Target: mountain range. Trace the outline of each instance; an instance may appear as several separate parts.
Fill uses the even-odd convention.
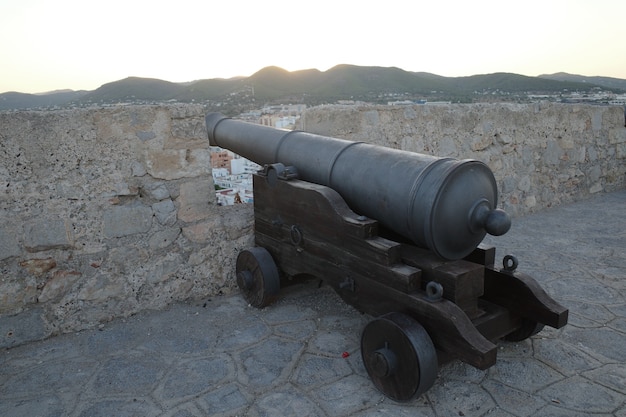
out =
[[[460,77],[446,77],[424,72],[410,72],[394,67],[383,67],[339,65],[323,72],[315,69],[302,70],[290,72],[278,67],[266,67],[248,77],[206,79],[183,83],[176,83],[150,78],[131,77],[105,84],[93,91],[80,91],[64,90],[41,94],[31,94],[8,92],[0,94],[0,110],[81,106],[123,103],[147,103],[173,101],[203,103],[210,107],[214,105],[224,108],[250,106],[254,103],[258,107],[268,103],[290,102],[312,105],[335,102],[339,100],[359,100],[371,102],[385,102],[399,98],[469,102],[475,101],[478,95],[517,96],[532,93],[557,94],[564,91],[588,92],[594,89],[608,89],[618,93],[626,92],[626,80],[607,77],[591,77],[563,73],[549,74],[532,77],[509,73],[498,73]]]

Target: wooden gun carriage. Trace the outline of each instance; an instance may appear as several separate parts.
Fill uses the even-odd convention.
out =
[[[427,391],[435,382],[439,364],[456,359],[485,370],[495,364],[498,340],[520,341],[537,333],[546,325],[559,329],[567,323],[568,311],[549,296],[533,278],[516,270],[518,260],[509,255],[504,257],[502,269],[495,266],[495,248],[481,244],[486,233],[500,235],[508,231],[511,221],[503,211],[496,209],[497,189],[491,170],[478,161],[441,158],[295,131],[285,131],[229,119],[218,113],[209,113],[206,118],[210,144],[229,149],[265,167],[254,176],[255,247],[240,252],[236,263],[237,282],[246,300],[255,307],[262,308],[275,300],[281,286],[313,276],[329,284],[345,302],[376,318],[366,325],[361,335],[361,354],[366,369],[375,386],[388,397],[398,401],[407,401]]]

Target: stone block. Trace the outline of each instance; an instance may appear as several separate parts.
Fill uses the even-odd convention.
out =
[[[172,119],[171,136],[167,138],[163,148],[176,149],[187,149],[208,148],[209,145],[205,122],[203,117],[196,117],[194,118],[182,118]]]
[[[152,250],[165,248],[173,243],[178,237],[181,232],[181,229],[177,227],[172,227],[174,228],[170,228],[156,232],[155,234],[150,237],[149,242],[149,246]]]
[[[187,182],[180,185],[180,194],[177,201],[179,206],[178,214],[178,218],[185,222],[192,222],[208,218],[214,210],[215,194],[214,184],[211,178],[204,178],[194,181]]]
[[[602,116],[604,112],[605,111],[599,110],[595,110],[592,115],[591,122],[591,126],[593,131],[597,133],[601,131],[602,127]]]
[[[527,192],[530,190],[531,184],[531,178],[527,175],[523,175],[519,180],[518,185],[518,189],[522,191]]]
[[[151,208],[143,205],[137,205],[133,206],[116,206],[104,212],[103,216],[104,230],[104,235],[109,238],[113,238],[148,232],[150,230],[152,223],[153,212]]]
[[[156,182],[154,183],[147,184],[143,186],[143,191],[146,197],[159,201],[164,200],[170,197],[170,193],[168,189],[165,184],[166,183],[160,182]]]
[[[56,219],[42,218],[24,224],[24,245],[27,251],[34,252],[56,249],[68,249],[72,247],[69,239],[65,221],[62,219]]]
[[[168,199],[159,202],[152,205],[152,209],[157,220],[160,224],[169,226],[173,225],[176,221],[176,208],[172,200]]]
[[[186,238],[195,243],[205,243],[222,240],[231,242],[247,235],[252,236],[253,234],[254,217],[253,206],[249,204],[238,205],[218,208],[216,215],[202,222],[183,228],[182,233]]]
[[[70,289],[74,283],[78,281],[82,275],[80,272],[71,270],[54,271],[52,278],[46,282],[44,287],[38,299],[41,303],[62,298]]]
[[[549,140],[547,143],[547,147],[542,156],[543,161],[549,165],[558,165],[560,160],[563,155],[563,151],[557,142],[553,140]]]
[[[610,130],[609,133],[609,143],[612,144],[626,143],[626,127],[618,127],[620,128],[615,128]]]
[[[43,318],[43,313],[41,308],[33,308],[12,316],[0,317],[0,348],[8,348],[30,342],[44,339],[48,334]]]
[[[147,267],[146,280],[149,284],[154,285],[165,281],[176,276],[184,263],[180,255],[181,254],[170,252]]]
[[[473,151],[480,151],[484,150],[493,144],[493,137],[489,135],[485,135],[483,136],[473,137],[470,141],[470,149]]]
[[[602,191],[603,189],[603,188],[602,184],[598,182],[599,183],[594,184],[589,190],[589,193],[594,194]]]
[[[196,177],[210,174],[210,153],[209,149],[167,149],[163,150],[150,150],[147,152],[146,159],[147,170],[149,174],[156,178],[167,180],[172,180],[184,178]]]
[[[42,275],[56,267],[57,264],[54,258],[49,257],[44,259],[30,259],[24,260],[19,262],[19,265],[26,270],[29,274],[34,275]]]
[[[206,221],[208,222],[197,223],[182,229],[183,236],[188,239],[192,242],[197,243],[208,243],[211,239],[211,235],[214,230],[218,227],[218,221]]]
[[[83,300],[102,302],[112,298],[121,298],[126,294],[124,281],[118,277],[112,277],[101,274],[97,274],[89,279],[78,294],[78,299]]]
[[[147,172],[143,164],[138,161],[133,161],[131,164],[131,175],[134,177],[141,177],[147,174]]]
[[[11,257],[18,256],[22,253],[21,252],[17,237],[13,229],[7,226],[0,226],[0,261]]]
[[[0,314],[13,314],[20,310],[26,305],[36,302],[37,296],[37,281],[33,276],[14,279],[10,277],[0,280]]]
[[[137,131],[136,134],[137,138],[138,138],[143,141],[145,141],[153,139],[157,137],[157,135],[152,131]]]

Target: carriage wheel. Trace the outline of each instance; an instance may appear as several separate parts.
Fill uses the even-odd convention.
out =
[[[505,336],[503,339],[510,342],[519,342],[524,340],[539,333],[544,327],[544,325],[535,321],[529,319],[523,318],[520,328],[519,328]]]
[[[249,304],[255,307],[260,308],[267,306],[275,299],[279,291],[280,285],[280,279],[277,267],[269,252],[265,249],[260,247],[255,247],[241,251],[237,258],[236,265],[237,283],[244,297]]]
[[[434,383],[438,370],[437,354],[431,339],[425,330],[416,320],[402,313],[390,313],[373,320],[367,324],[363,331],[361,339],[361,353],[365,367],[375,386],[385,395],[396,401],[407,401],[420,395],[428,390]]]

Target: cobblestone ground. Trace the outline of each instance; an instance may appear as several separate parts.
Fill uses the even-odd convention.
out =
[[[509,234],[490,241],[498,246],[498,259],[511,252],[520,259],[519,269],[535,277],[551,296],[570,309],[569,324],[561,330],[546,329],[526,342],[500,344],[497,365],[483,372],[456,361],[441,367],[435,385],[425,394],[409,403],[394,403],[374,389],[361,362],[359,348],[360,332],[370,318],[348,307],[330,290],[312,283],[286,289],[277,303],[261,311],[247,306],[239,295],[171,306],[165,311],[145,313],[108,324],[100,329],[61,336],[0,352],[0,415],[8,417],[29,416],[205,416],[209,415],[292,416],[626,416],[626,192],[618,192],[518,219]]]

